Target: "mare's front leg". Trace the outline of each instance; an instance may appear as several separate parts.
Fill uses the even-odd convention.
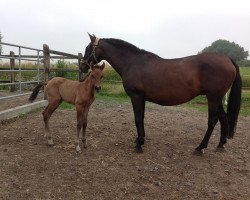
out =
[[[202,150],[205,148],[207,148],[208,143],[215,126],[217,124],[218,120],[218,111],[219,103],[215,101],[216,102],[210,101],[208,98],[208,127],[204,137],[202,141],[198,147],[195,150],[194,154],[198,154],[199,155],[203,153]]]
[[[144,143],[144,138],[145,134],[144,129],[144,118],[145,104],[145,100],[143,95],[138,94],[134,94],[130,96],[133,107],[134,114],[136,127],[137,128],[137,132],[138,136],[136,142],[136,151],[140,153],[142,153],[142,149],[141,145],[145,144]]]

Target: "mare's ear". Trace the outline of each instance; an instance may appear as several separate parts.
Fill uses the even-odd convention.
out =
[[[92,44],[93,43],[96,41],[96,38],[94,34],[93,36],[88,33],[89,36]]]

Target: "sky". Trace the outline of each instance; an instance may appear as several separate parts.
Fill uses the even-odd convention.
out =
[[[183,57],[196,54],[216,40],[220,39],[224,39],[238,44],[250,52],[250,0],[128,0],[124,1],[116,0],[9,0],[0,0],[0,31],[3,37],[1,41],[41,49],[43,44],[48,44],[51,49],[74,54],[80,53],[84,53],[86,47],[90,41],[87,32],[94,34],[100,38],[115,38],[124,40],[133,44],[138,47],[154,53],[164,58],[172,58]],[[7,48],[3,47],[4,53],[8,53]]]

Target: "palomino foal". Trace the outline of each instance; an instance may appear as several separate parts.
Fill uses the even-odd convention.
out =
[[[54,145],[49,126],[49,120],[52,114],[58,107],[62,101],[75,105],[77,113],[77,128],[76,147],[76,151],[79,152],[81,151],[80,144],[80,138],[83,143],[83,147],[86,148],[86,136],[85,136],[87,124],[87,117],[89,109],[95,98],[95,90],[98,91],[102,88],[100,86],[103,75],[102,71],[103,71],[105,65],[104,62],[101,66],[95,65],[91,67],[92,70],[89,76],[82,82],[70,80],[64,78],[58,77],[53,78],[47,83],[45,87],[45,91],[47,95],[48,99],[48,104],[43,113],[42,112],[45,125],[45,136],[48,141],[48,145]],[[40,88],[46,84],[40,83],[34,90],[29,99],[31,102],[35,100],[39,92]],[[80,132],[82,133],[80,136]]]

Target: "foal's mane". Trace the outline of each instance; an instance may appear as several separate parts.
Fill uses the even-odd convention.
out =
[[[154,56],[159,57],[159,56],[151,52],[147,51],[143,49],[141,49],[130,43],[120,39],[108,38],[104,38],[106,39],[101,39],[108,43],[119,48],[124,49],[122,50],[126,49],[134,53],[139,54],[148,54]]]

